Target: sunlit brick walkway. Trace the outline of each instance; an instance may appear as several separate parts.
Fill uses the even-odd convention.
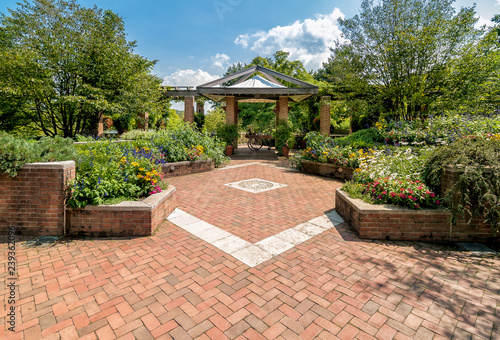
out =
[[[15,335],[5,329],[5,309],[0,311],[0,339],[6,335],[13,339],[114,339],[148,339],[152,338],[177,339],[331,339],[441,339],[500,338],[500,260],[496,258],[474,258],[453,248],[420,243],[362,241],[357,238],[346,224],[337,225],[254,267],[250,267],[167,220],[152,237],[124,239],[65,240],[52,247],[27,248],[18,243],[17,252],[20,300]],[[334,180],[305,175],[276,165],[282,165],[271,153],[245,157],[242,150],[230,165],[238,166],[169,180],[178,189],[179,207],[191,215],[252,244],[329,212],[334,208],[334,189],[342,185]],[[276,189],[256,194],[229,187],[223,184],[255,178],[287,185]],[[0,291],[3,302],[8,291],[5,285],[6,260],[3,256]],[[6,254],[6,244],[2,243],[2,254]]]

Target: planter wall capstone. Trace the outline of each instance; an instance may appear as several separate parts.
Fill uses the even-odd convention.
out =
[[[375,205],[369,204],[359,199],[354,199],[338,188],[335,197],[335,209],[350,225],[362,239],[397,240],[416,241],[459,242],[457,241],[467,242],[500,240],[492,234],[490,226],[482,221],[475,221],[469,225],[464,221],[459,219],[457,225],[450,227],[448,221],[449,213],[441,209],[432,209],[412,210],[391,205]]]
[[[17,234],[31,236],[54,235],[62,235],[64,231],[64,218],[67,182],[75,177],[75,161],[65,161],[63,162],[39,163],[26,163],[16,177],[11,177],[5,174],[0,174],[0,232],[6,232],[10,226],[15,227]]]
[[[149,236],[157,229],[176,207],[175,191],[175,187],[170,185],[168,189],[159,193],[151,195],[142,201],[127,201],[114,205],[87,206],[83,209],[75,209],[67,208],[67,234],[74,236],[89,236],[98,237],[121,236]]]
[[[342,179],[350,179],[352,176],[355,169],[347,167],[333,165],[333,164],[317,162],[305,160],[301,160],[301,171],[305,173],[313,174],[330,177]]]
[[[179,162],[167,163],[163,165],[162,170],[165,179],[166,178],[175,177],[180,176],[203,172],[211,171],[214,167],[212,159],[207,159],[209,160],[205,160],[187,161]]]

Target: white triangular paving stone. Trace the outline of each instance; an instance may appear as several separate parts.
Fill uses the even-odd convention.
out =
[[[301,224],[293,228],[295,230],[313,237],[320,234],[329,229],[320,226],[318,225],[307,222],[302,224]]]
[[[197,236],[202,232],[209,229],[216,228],[216,227],[208,223],[201,220],[197,221],[199,222],[196,222],[186,225],[183,227],[181,226],[183,229]]]
[[[270,253],[274,256],[276,256],[294,247],[295,245],[286,241],[275,236],[272,236],[256,243],[254,245]]]
[[[230,255],[234,257],[249,266],[253,267],[266,261],[272,258],[273,256],[271,253],[258,247],[254,245],[250,246],[242,249],[232,253]]]
[[[232,235],[232,234],[221,229],[216,227],[212,227],[214,228],[207,229],[202,231],[195,235],[198,237],[211,244],[216,241],[219,240],[226,238]]]
[[[227,238],[220,239],[212,243],[212,245],[229,254],[250,246],[252,244],[251,243],[231,234],[230,236],[226,237]]]
[[[179,209],[175,209],[168,217],[167,220],[176,225],[182,228],[190,224],[201,221],[201,220]]]
[[[311,238],[312,237],[308,235],[293,229],[289,229],[275,235],[275,237],[277,237],[292,244],[297,245]]]
[[[345,222],[341,216],[334,210],[332,210],[332,211],[326,214],[326,215],[334,225],[338,225],[343,223]]]
[[[324,214],[320,216],[309,221],[307,222],[317,225],[326,229],[330,229],[334,227],[334,225],[330,219],[325,215]]]

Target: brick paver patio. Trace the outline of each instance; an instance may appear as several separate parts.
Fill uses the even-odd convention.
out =
[[[0,336],[15,339],[114,339],[172,339],[331,339],[442,339],[457,338],[500,339],[500,258],[478,258],[445,246],[422,243],[365,241],[358,239],[346,224],[340,224],[252,268],[179,227],[167,221],[150,237],[126,239],[65,240],[53,246],[29,248],[18,243],[17,250],[19,299],[15,335],[6,330],[5,309],[0,310]],[[277,167],[271,156],[262,152],[245,161],[241,150],[231,164],[243,166],[171,179],[178,190],[179,207],[190,214],[252,243],[312,219],[334,208],[334,189],[342,184],[334,180],[303,174]],[[255,194],[228,187],[223,184],[251,178],[258,178],[288,185],[282,188]],[[6,308],[6,260],[3,256],[0,292]],[[1,244],[6,255],[6,243]]]

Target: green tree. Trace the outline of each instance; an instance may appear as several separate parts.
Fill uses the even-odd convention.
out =
[[[95,7],[91,9],[82,7],[73,0],[36,0],[32,1],[24,0],[16,10],[10,10],[10,16],[2,15],[0,20],[0,94],[22,98],[24,105],[20,105],[17,113],[32,121],[45,135],[61,135],[71,137],[78,133],[90,133],[96,130],[99,118],[104,114],[111,116],[116,119],[121,115],[127,115],[133,120],[139,112],[147,112],[154,117],[160,116],[162,111],[168,108],[168,102],[160,100],[159,84],[162,80],[150,74],[155,63],[133,53],[135,42],[127,42],[123,21],[118,15],[108,10],[104,11]]]
[[[221,126],[225,124],[226,120],[226,116],[225,112],[222,108],[218,107],[213,107],[206,115],[205,117],[204,128],[207,132],[211,133],[215,133]]]
[[[457,14],[452,4],[454,0],[382,0],[375,5],[373,0],[363,0],[361,7],[361,13],[352,18],[339,21],[344,36],[348,42],[334,46],[330,59],[316,75],[317,79],[331,82],[331,91],[337,93],[338,99],[347,102],[354,116],[363,116],[376,120],[380,114],[389,114],[401,117],[413,117],[428,113],[432,110],[444,110],[456,108],[458,103],[468,103],[465,93],[472,95],[472,90],[478,90],[489,77],[496,64],[489,63],[498,51],[484,30],[476,28],[475,7],[462,8]],[[473,70],[482,70],[480,76],[474,76]]]

